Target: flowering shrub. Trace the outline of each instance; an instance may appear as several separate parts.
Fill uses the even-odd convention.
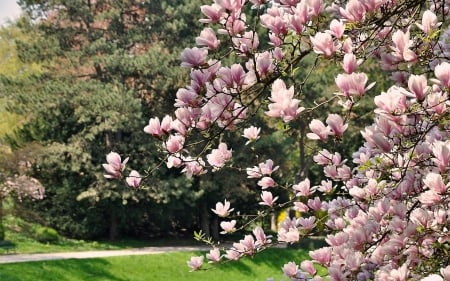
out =
[[[312,108],[302,107],[302,81],[296,83],[293,71],[307,55],[315,55],[317,60],[341,65],[342,72],[335,77],[336,92],[328,94],[331,100],[339,99],[340,113],[330,113],[324,121],[315,119],[310,123],[307,138],[320,143],[330,139],[337,141],[345,139],[345,133],[352,124],[352,112],[375,84],[360,68],[361,63],[375,59],[380,70],[391,74],[393,84],[373,99],[375,107],[373,123],[360,132],[365,142],[348,160],[338,151],[320,150],[312,159],[323,171],[323,180],[318,184],[305,177],[292,184],[292,179],[275,180],[274,175],[283,171],[269,158],[243,170],[261,189],[261,208],[269,209],[286,205],[302,213],[301,217],[288,217],[281,224],[276,237],[270,239],[259,226],[229,249],[213,248],[205,257],[211,263],[238,259],[255,253],[275,243],[295,243],[307,236],[314,235],[318,226],[325,229],[327,246],[310,252],[311,259],[297,264],[289,260],[281,270],[292,280],[450,280],[450,180],[449,176],[450,150],[449,98],[450,84],[450,37],[448,1],[402,0],[363,0],[335,1],[309,0],[215,0],[213,4],[200,7],[205,17],[200,21],[207,25],[196,40],[198,47],[186,48],[181,55],[181,66],[190,69],[191,84],[177,91],[174,117],[152,118],[143,131],[162,140],[161,146],[166,152],[166,166],[180,168],[188,177],[216,171],[232,163],[233,148],[227,143],[225,132],[235,130],[240,131],[248,146],[264,138],[264,132],[251,123],[257,111],[264,111],[266,120],[275,120],[288,124],[307,113],[321,108],[321,102]],[[218,202],[213,212],[222,217],[222,233],[235,232],[241,223],[232,218],[233,208],[228,200]],[[110,155],[106,166],[107,178],[120,178],[125,163],[119,157]],[[283,202],[270,191],[277,188],[290,192],[289,201]],[[204,257],[194,257],[187,263],[194,271],[201,268]],[[135,188],[140,184],[139,173],[133,171],[126,181]],[[304,70],[311,76],[320,64],[315,64],[313,68]],[[317,267],[325,268],[325,274],[319,275]],[[199,142],[198,135],[205,137]]]

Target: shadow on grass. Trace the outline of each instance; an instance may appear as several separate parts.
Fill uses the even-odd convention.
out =
[[[87,259],[83,260],[63,260],[53,261],[33,262],[12,264],[5,266],[0,266],[0,280],[5,281],[15,281],[40,280],[53,281],[76,280],[95,280],[122,281],[129,280],[112,275],[109,271],[109,267],[110,263],[106,260],[100,259]]]

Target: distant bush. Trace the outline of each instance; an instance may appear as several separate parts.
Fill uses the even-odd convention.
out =
[[[37,227],[35,231],[35,236],[36,240],[42,243],[53,243],[58,241],[59,240],[59,236],[58,232],[54,229],[49,227]]]

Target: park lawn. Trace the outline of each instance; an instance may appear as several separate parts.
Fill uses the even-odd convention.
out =
[[[211,281],[228,281],[232,280],[247,281],[265,281],[271,277],[276,281],[289,280],[282,273],[281,268],[287,261],[294,261],[298,264],[308,256],[308,251],[299,249],[270,249],[258,254],[254,258],[249,257],[237,262],[230,262],[217,266],[205,265],[209,269],[190,273],[187,263],[191,256],[202,254],[198,252],[183,252],[138,256],[131,256],[91,259],[77,260],[65,260],[4,264],[0,264],[0,281],[37,281],[41,280],[50,281],[123,281],[127,280],[138,281]]]

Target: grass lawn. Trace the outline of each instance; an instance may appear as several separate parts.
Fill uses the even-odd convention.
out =
[[[206,265],[209,269],[190,273],[186,263],[192,255],[199,255],[201,252],[184,252],[139,256],[116,257],[96,259],[51,261],[5,264],[0,265],[0,280],[5,281],[94,281],[123,281],[127,280],[138,281],[218,281],[266,281],[268,277],[272,277],[276,281],[289,280],[282,275],[281,268],[286,261],[294,261],[299,263],[307,257],[307,251],[298,249],[269,249],[251,258],[246,258],[238,262],[231,262],[217,266]]]

